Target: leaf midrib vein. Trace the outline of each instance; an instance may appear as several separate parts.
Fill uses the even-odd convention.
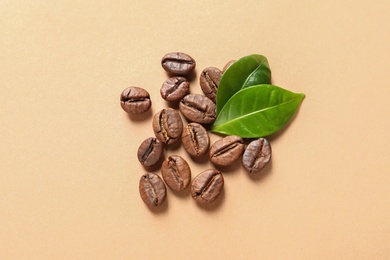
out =
[[[288,104],[297,100],[299,98],[294,98],[286,102],[282,103],[269,107],[246,114],[235,118],[231,120],[229,120],[222,124],[215,126],[218,127],[222,127],[227,124],[231,124],[231,123],[240,119],[243,118],[247,117],[251,115],[266,111],[282,105]]]

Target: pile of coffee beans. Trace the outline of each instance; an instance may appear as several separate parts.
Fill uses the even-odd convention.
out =
[[[231,165],[242,157],[242,166],[250,173],[256,173],[260,171],[267,165],[271,158],[271,147],[268,141],[263,138],[251,141],[245,140],[238,136],[225,136],[210,146],[208,128],[216,120],[216,97],[219,83],[224,72],[235,60],[229,61],[222,70],[214,67],[205,68],[200,75],[200,86],[205,95],[189,94],[190,84],[186,77],[196,68],[196,62],[190,55],[178,52],[165,54],[161,61],[162,68],[172,76],[163,83],[160,90],[161,97],[168,102],[179,102],[179,112],[189,121],[185,126],[178,111],[172,108],[165,108],[156,113],[153,117],[152,126],[155,136],[146,138],[139,146],[137,154],[139,162],[146,168],[161,165],[161,178],[155,173],[146,173],[141,176],[139,183],[139,191],[142,199],[149,207],[158,207],[165,201],[167,191],[166,186],[175,191],[183,191],[190,185],[190,192],[193,199],[199,203],[206,204],[215,200],[223,190],[224,180],[222,173],[216,169],[208,169],[202,172],[192,179],[190,166],[187,161],[178,155],[170,155],[162,161],[165,147],[177,142],[181,142],[186,152],[193,158],[198,158],[208,154],[211,162],[217,167]],[[121,93],[120,100],[122,109],[130,114],[142,114],[149,110],[152,104],[149,93],[145,89],[137,87],[128,87]],[[244,141],[250,142],[246,146]]]

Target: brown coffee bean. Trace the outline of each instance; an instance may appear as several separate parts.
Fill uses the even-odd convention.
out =
[[[159,162],[163,154],[163,148],[164,146],[162,142],[155,138],[151,137],[144,140],[139,147],[138,150],[137,154],[139,162],[144,166],[149,167],[154,165]]]
[[[188,94],[190,85],[187,79],[183,77],[171,77],[164,82],[160,90],[160,93],[163,99],[167,101],[177,101],[181,100],[184,96]]]
[[[238,136],[232,135],[233,136],[228,136],[221,139],[215,142],[210,148],[209,156],[212,163],[219,166],[227,166],[233,164],[242,154],[245,148],[242,138]]]
[[[144,89],[143,88],[135,87],[129,87],[125,89],[124,89],[120,97],[120,101],[122,109],[128,113],[133,114],[138,114],[146,112],[151,106],[151,102],[149,93]]]
[[[230,60],[223,68],[222,73],[223,73],[235,62],[237,61],[235,60]]]
[[[219,82],[220,82],[222,76],[222,72],[218,68],[212,67],[208,67],[203,70],[200,76],[200,84],[201,88],[205,95],[215,103],[216,101],[216,96]]]
[[[245,169],[250,173],[256,173],[262,170],[269,162],[271,158],[271,154],[272,154],[270,143],[264,138],[260,138],[258,139],[253,141],[248,145],[243,154],[242,161],[242,163]]]
[[[204,171],[194,178],[191,184],[191,195],[193,199],[200,203],[209,203],[215,200],[219,195],[223,189],[224,184],[224,180],[222,174],[218,171],[214,169],[211,169]]]
[[[149,206],[150,207],[157,207],[161,205],[165,200],[166,196],[166,188],[164,183],[161,178],[157,175],[153,173],[146,173],[141,176],[139,183],[139,189],[140,195],[145,204]]]
[[[161,170],[162,172],[162,176],[166,184],[173,190],[179,191],[187,188],[191,180],[191,171],[189,166],[187,162],[181,157],[177,155],[172,155],[167,158],[163,162]]]
[[[214,122],[216,118],[216,108],[215,103],[205,96],[197,94],[189,94],[180,101],[179,106],[180,111],[188,120],[202,124],[209,124]]]
[[[166,108],[168,109],[163,109],[154,115],[153,120],[153,130],[157,138],[162,142],[166,144],[171,144],[175,142],[180,139],[182,132],[183,126],[181,118],[178,112],[171,108]]]
[[[196,65],[195,61],[192,57],[187,54],[179,52],[173,52],[167,54],[162,58],[161,63],[162,66],[166,71],[175,75],[186,75],[193,71]]]
[[[184,147],[188,154],[189,154],[194,157],[200,157],[207,153],[207,152],[209,148],[210,141],[208,133],[206,129],[201,125],[193,122],[184,127],[182,137],[182,142]]]

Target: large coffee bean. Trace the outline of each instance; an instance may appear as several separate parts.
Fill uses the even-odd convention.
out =
[[[195,61],[192,57],[187,54],[178,52],[167,53],[162,59],[161,62],[162,67],[168,72],[175,75],[186,75],[193,71],[196,65]]]
[[[180,111],[188,120],[202,124],[210,124],[214,122],[216,118],[216,107],[213,101],[205,96],[198,94],[189,94],[180,101],[179,106]]]
[[[153,130],[156,136],[160,141],[164,143],[169,144],[173,143],[180,139],[182,132],[183,126],[181,118],[178,112],[170,108],[166,108],[168,109],[163,109],[154,115],[153,120]]]
[[[235,62],[237,61],[235,60],[230,60],[223,68],[222,73],[223,73]]]
[[[120,97],[120,101],[122,109],[128,113],[133,114],[138,114],[146,112],[151,106],[151,102],[149,93],[144,89],[143,88],[135,87],[129,87],[125,89],[124,89]]]
[[[193,122],[184,127],[182,135],[182,142],[185,149],[188,153],[189,154],[194,157],[200,157],[207,153],[207,152],[209,148],[210,141],[208,133],[206,129],[201,125]]]
[[[166,188],[164,183],[161,178],[157,175],[153,173],[146,173],[141,176],[139,183],[139,189],[140,195],[145,204],[146,204],[150,207],[157,207],[161,205],[164,201],[166,197]]]
[[[200,76],[200,84],[201,88],[205,95],[215,103],[216,101],[216,96],[219,82],[220,82],[222,76],[222,72],[218,68],[212,67],[208,67],[203,70]]]
[[[210,161],[214,164],[220,166],[227,166],[233,164],[242,154],[245,148],[242,138],[238,136],[232,135],[233,136],[228,136],[221,139],[215,142],[210,148],[209,157],[210,155]]]
[[[141,144],[138,149],[137,156],[140,163],[144,166],[149,167],[154,165],[159,162],[163,154],[163,150],[164,146],[162,142],[161,143],[158,139],[151,137],[146,139],[145,139]]]
[[[167,158],[163,162],[161,170],[162,172],[162,176],[166,184],[173,190],[179,191],[187,188],[191,180],[191,171],[189,166],[187,162],[181,157],[177,155],[172,155]]]
[[[242,159],[242,163],[245,169],[250,173],[256,173],[262,170],[269,162],[271,158],[271,154],[272,154],[270,143],[264,138],[260,138],[256,140],[255,140],[250,143],[249,144],[245,150]]]
[[[222,174],[218,171],[214,169],[211,169],[204,171],[194,178],[191,184],[191,195],[193,199],[200,203],[209,203],[215,200],[219,195],[223,189],[224,184],[224,180]]]
[[[188,94],[190,85],[187,79],[183,77],[171,77],[164,82],[160,90],[160,93],[163,99],[167,101],[177,101],[181,100],[184,96]]]

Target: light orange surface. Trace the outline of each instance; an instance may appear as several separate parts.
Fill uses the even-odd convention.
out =
[[[131,1],[86,0],[82,1],[40,1],[1,0],[0,8],[0,259],[390,259],[390,61],[390,5],[388,1],[285,1],[168,1],[163,4],[151,0]],[[297,114],[286,129],[269,138],[273,149],[272,163],[261,175],[251,178],[238,163],[226,171],[224,194],[215,206],[200,208],[187,193],[177,195],[169,190],[166,203],[157,213],[149,210],[139,197],[138,181],[144,170],[137,161],[136,152],[141,141],[152,135],[151,116],[166,105],[158,92],[167,75],[160,65],[161,56],[172,50],[189,53],[197,62],[196,75],[191,82],[191,92],[201,93],[198,77],[202,69],[209,66],[223,67],[226,62],[253,53],[263,54],[269,59],[274,84],[307,95]],[[144,117],[129,118],[119,105],[119,95],[124,88],[133,85],[148,89],[152,98],[152,111]],[[209,162],[191,160],[181,147],[168,149],[165,154],[180,154],[189,161],[194,175],[212,166]],[[211,135],[213,142],[220,137]]]

